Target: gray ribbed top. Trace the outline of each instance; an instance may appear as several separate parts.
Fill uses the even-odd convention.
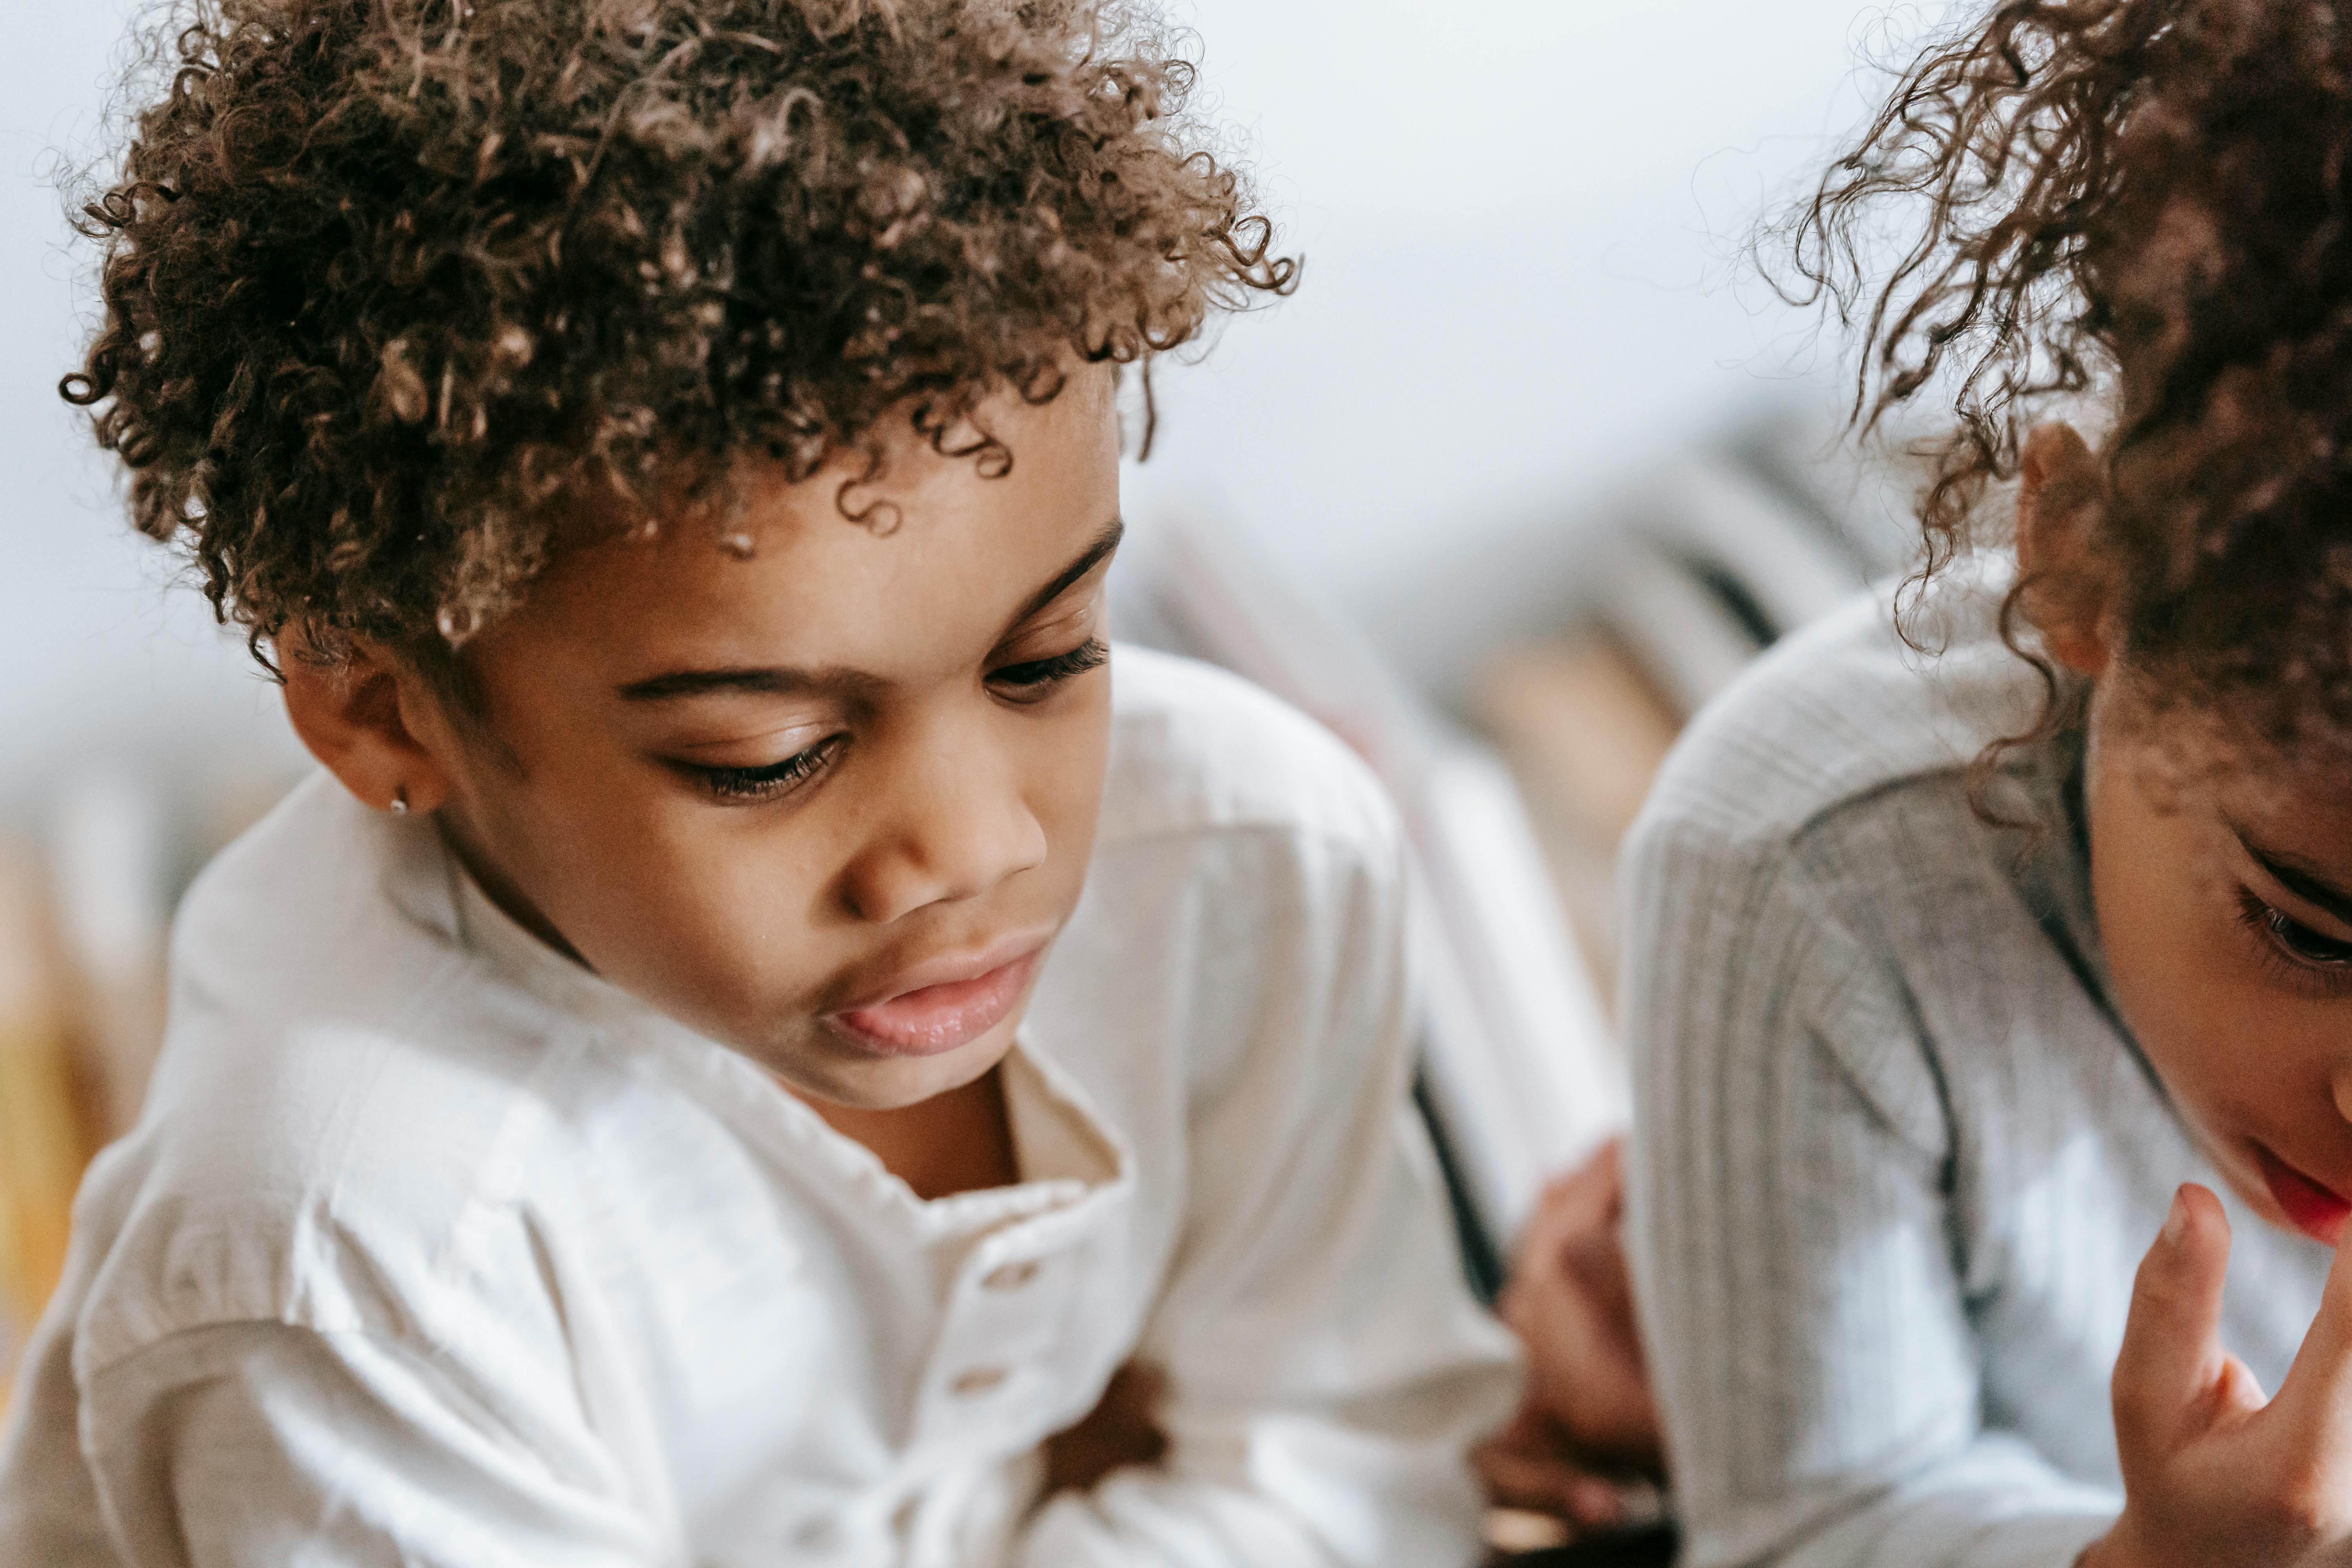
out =
[[[2000,581],[1957,578],[1930,604],[1948,643],[1940,659],[1921,659],[1893,636],[1883,596],[1855,604],[1777,648],[1702,715],[1673,757],[1629,843],[1622,875],[1628,956],[1622,995],[1637,1082],[1632,1235],[1641,1303],[1694,1565],[2063,1565],[2105,1528],[2119,1500],[2107,1385],[2137,1267],[2181,1180],[2220,1187],[2107,1002],[2079,808],[2081,740],[2073,734],[2015,756],[2000,798],[2052,825],[2038,843],[1979,824],[1966,802],[1964,767],[1988,738],[2023,729],[2040,695],[2035,676],[1992,635]],[[2315,1310],[2330,1256],[2314,1243],[2268,1228],[2224,1194],[2237,1233],[2224,1341],[2274,1388]]]

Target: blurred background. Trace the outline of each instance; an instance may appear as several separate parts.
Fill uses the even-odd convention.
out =
[[[1226,327],[1206,354],[1159,369],[1160,446],[1129,479],[1134,545],[1118,581],[1125,632],[1227,662],[1316,710],[1366,752],[1400,796],[1423,863],[1430,1109],[1454,1167],[1475,1269],[1490,1280],[1542,1174],[1576,1156],[1623,1114],[1608,1024],[1610,863],[1617,837],[1684,717],[1772,638],[1904,559],[1909,479],[1899,462],[1861,457],[1839,441],[1840,342],[1810,313],[1778,301],[1741,255],[1756,214],[1792,193],[1885,84],[1872,62],[1901,58],[1943,9],[1826,0],[1496,0],[1483,7],[1387,0],[1171,0],[1173,19],[1198,31],[1204,108],[1227,124],[1307,273],[1296,298]],[[0,555],[16,584],[0,628],[0,1373],[54,1277],[79,1163],[133,1117],[160,1016],[161,947],[172,901],[203,859],[278,795],[302,765],[271,689],[163,554],[122,523],[116,476],[54,391],[94,316],[88,254],[70,242],[58,177],[104,155],[106,93],[132,0],[4,0],[13,24],[0,74],[0,398],[10,481],[0,494]]]

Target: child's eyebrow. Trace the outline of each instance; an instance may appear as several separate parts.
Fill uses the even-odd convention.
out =
[[[2283,886],[2290,891],[2348,926],[2352,926],[2352,895],[2337,888],[2305,867],[2293,857],[2267,850],[2252,841],[2242,829],[2231,829],[2249,856]]]
[[[733,667],[672,671],[615,687],[615,695],[625,702],[645,703],[667,701],[722,691],[785,696],[809,694],[867,696],[883,682],[867,672],[838,668]],[[1010,624],[1014,626],[1038,613],[1103,562],[1116,550],[1124,536],[1124,520],[1115,516],[1083,552],[1028,600]]]
[[[1016,626],[1043,609],[1106,559],[1118,547],[1124,533],[1124,518],[1115,516],[1097,535],[1088,548],[1032,597],[1012,619],[1008,626]]]
[[[864,695],[883,684],[879,679],[866,672],[835,668],[748,667],[674,671],[618,686],[614,693],[625,702],[657,702],[721,691],[740,691],[764,695],[800,695],[813,692],[828,695]]]

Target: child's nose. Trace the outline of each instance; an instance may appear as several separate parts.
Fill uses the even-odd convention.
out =
[[[1043,864],[1048,848],[1045,832],[1026,801],[1019,772],[1002,746],[982,733],[935,734],[908,746],[887,772],[887,801],[877,801],[872,837],[848,866],[843,893],[853,913],[866,921],[888,922],[933,903],[960,900],[986,893],[1010,876]]]

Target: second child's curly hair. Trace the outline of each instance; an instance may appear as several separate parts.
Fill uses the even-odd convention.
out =
[[[1216,157],[1185,109],[1193,69],[1150,17],[1118,0],[175,0],[138,35],[165,74],[137,110],[115,179],[85,210],[102,251],[103,324],[64,395],[94,409],[99,438],[126,464],[138,528],[191,550],[216,610],[262,646],[290,625],[331,653],[353,636],[457,645],[512,604],[549,555],[557,498],[597,492],[642,507],[757,457],[799,483],[846,455],[856,474],[879,475],[885,421],[904,418],[938,449],[1002,473],[1013,457],[972,420],[993,394],[1051,400],[1073,363],[1135,364],[1197,336],[1211,312],[1287,290],[1295,278],[1238,173]]]
[[[2027,426],[2090,395],[2113,425],[2098,454],[2106,489],[2090,553],[2096,583],[2018,584],[2005,617],[2012,646],[2051,668],[2017,634],[2021,595],[2089,591],[2113,614],[2126,665],[2156,710],[2222,717],[2233,742],[2284,749],[2352,743],[2352,8],[2326,0],[2010,0],[1922,56],[1854,146],[1784,229],[1798,272],[1868,328],[1861,409],[1870,419],[1934,390],[1955,390],[1958,426],[1922,507],[1930,575],[1977,540],[1990,486],[2015,475]],[[1889,212],[1915,215],[1884,287],[1878,265]],[[2044,732],[2063,721],[2056,680]]]

